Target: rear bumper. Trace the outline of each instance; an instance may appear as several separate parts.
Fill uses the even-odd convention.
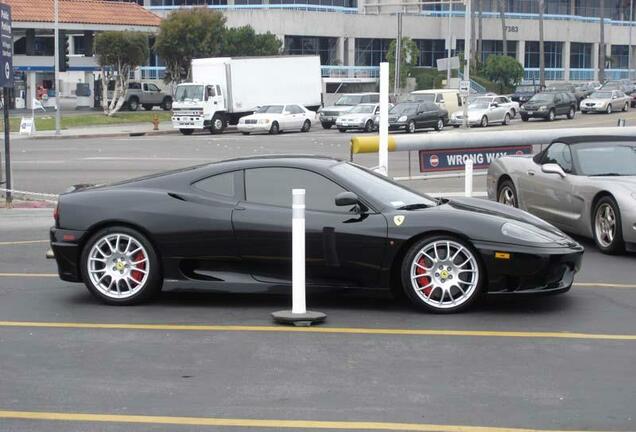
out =
[[[584,250],[582,246],[557,248],[530,247],[484,243],[474,244],[479,251],[488,276],[488,293],[520,293],[563,292],[569,290],[573,283],[575,274],[579,271]],[[496,252],[504,252],[509,254],[509,259],[496,258]]]
[[[65,230],[53,227],[50,230],[50,237],[51,247],[54,253],[59,275],[62,280],[72,282],[82,282],[80,266],[81,245],[86,231]]]

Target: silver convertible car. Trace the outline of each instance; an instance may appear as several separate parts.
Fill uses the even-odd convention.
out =
[[[636,137],[595,136],[565,138],[554,141],[543,151],[533,156],[504,156],[494,161],[488,170],[487,185],[489,198],[498,202],[523,209],[551,223],[566,232],[592,238],[603,253],[614,254],[630,251],[636,252]]]

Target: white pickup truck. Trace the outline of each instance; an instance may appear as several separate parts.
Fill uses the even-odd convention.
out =
[[[172,126],[186,136],[197,130],[209,129],[211,133],[221,133],[229,124],[236,125],[240,117],[251,114],[254,110],[263,105],[295,103],[316,111],[321,104],[322,82],[320,67],[320,60],[318,56],[276,56],[271,57],[219,58],[193,59],[192,64],[193,83],[184,83],[177,86],[172,107]]]

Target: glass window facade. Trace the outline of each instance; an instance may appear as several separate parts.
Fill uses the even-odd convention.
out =
[[[386,55],[389,46],[392,39],[381,39],[359,38],[355,38],[355,65],[360,66],[378,66],[380,62],[386,61]]]
[[[563,42],[550,42],[546,41],[544,44],[544,59],[546,68],[563,68],[563,55],[562,51],[563,47]],[[532,68],[539,68],[540,58],[539,41],[526,41],[525,46],[525,67]]]
[[[327,6],[346,7],[350,7],[354,8],[357,7],[357,0],[270,0],[269,3],[272,4],[291,4],[314,5]]]
[[[342,61],[342,59],[337,59],[337,38],[323,37],[299,36],[295,36],[285,36],[284,45],[284,53],[291,55],[320,55],[321,65],[333,65],[338,64],[338,60]]]
[[[483,40],[482,46],[482,50],[481,61],[485,63],[489,56],[494,55],[503,55],[503,41],[499,40]],[[507,55],[511,57],[516,58],[517,48],[517,41],[507,41]]]
[[[414,40],[418,48],[419,52],[418,66],[427,67],[437,67],[437,59],[448,57],[447,54],[445,44],[445,40],[441,39],[431,39],[421,40]]]
[[[578,43],[572,42],[570,46],[570,67],[574,69],[587,69],[592,68],[592,51],[593,45],[588,43]]]
[[[151,6],[173,6],[196,5],[226,5],[228,0],[151,0],[150,3]],[[253,0],[253,4],[259,4],[263,1],[259,0]],[[248,4],[246,3],[240,3],[237,0],[236,4]]]
[[[611,45],[611,68],[616,69],[629,69],[629,45]]]

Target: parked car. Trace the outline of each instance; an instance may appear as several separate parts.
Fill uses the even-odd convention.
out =
[[[411,92],[409,97],[409,101],[416,102],[433,102],[444,111],[451,112],[459,110],[462,106],[462,99],[458,89],[434,89],[432,90],[419,90]]]
[[[504,102],[505,97],[487,97],[477,98],[467,106],[468,120],[469,126],[477,126],[486,127],[490,124],[495,123],[500,123],[504,125],[508,125],[512,117],[513,108]],[[450,123],[456,128],[463,124],[464,114],[462,109],[453,113],[450,119]]]
[[[403,129],[407,133],[414,133],[417,129],[428,128],[433,128],[438,131],[442,130],[448,122],[448,112],[432,102],[403,102],[395,105],[389,112],[389,129],[394,130],[399,130]]]
[[[246,116],[240,118],[237,127],[238,131],[245,135],[256,132],[263,132],[273,134],[277,134],[283,131],[295,131],[307,132],[310,130],[312,123],[316,118],[316,113],[307,109],[301,105],[297,104],[288,104],[286,105],[267,105],[259,107],[253,114]]]
[[[577,85],[577,91],[581,92],[582,93],[584,97],[583,96],[584,99],[588,97],[598,89],[602,86],[601,85],[598,81],[594,82],[590,82],[582,83]]]
[[[306,190],[306,282],[308,287],[401,289],[414,305],[432,312],[449,313],[468,308],[482,294],[490,292],[563,293],[569,290],[582,261],[583,247],[552,226],[520,210],[476,198],[436,199],[412,190],[380,174],[354,164],[322,156],[259,156],[204,164],[107,186],[90,187],[60,195],[50,238],[61,280],[84,283],[93,296],[107,304],[129,305],[150,300],[160,293],[164,281],[216,290],[266,292],[289,292],[292,279],[290,228],[292,217],[291,187]],[[512,259],[496,259],[495,252]]]
[[[334,105],[329,106],[319,109],[320,122],[324,129],[328,129],[335,125],[338,116],[349,111],[355,106],[362,103],[379,103],[379,93],[357,93],[353,94],[345,94],[338,99]]]
[[[636,137],[588,136],[562,138],[554,141],[543,151],[534,156],[506,156],[496,159],[489,167],[487,181],[488,197],[493,200],[528,211],[567,232],[592,238],[603,253],[618,253],[625,250],[636,251],[636,188]]]
[[[172,96],[162,91],[155,83],[149,82],[129,82],[128,87],[125,104],[126,108],[132,111],[137,111],[140,106],[147,110],[151,110],[153,107],[158,106],[167,111],[171,110],[173,101]],[[112,98],[115,85],[115,81],[110,81],[108,85],[108,98]]]
[[[476,99],[478,101],[483,100],[487,101],[491,103],[495,103],[500,106],[510,109],[511,118],[515,118],[520,109],[519,103],[511,100],[509,96],[495,95],[497,94],[487,97],[483,96]]]
[[[552,121],[558,116],[565,115],[569,119],[574,118],[576,110],[576,100],[573,94],[569,93],[555,92],[548,92],[544,93],[539,93],[535,95],[520,108],[520,112],[522,121],[527,121],[531,118],[541,118],[548,121]]]
[[[517,102],[521,106],[536,94],[540,91],[540,87],[537,85],[520,85],[516,87],[515,92],[510,96],[511,100]]]
[[[578,86],[574,84],[568,83],[557,83],[550,86],[546,87],[545,92],[570,93],[574,95],[576,99],[576,110],[582,101],[586,96],[586,91],[584,91]]]
[[[601,88],[603,90],[620,90],[626,94],[631,95],[634,91],[634,85],[628,80],[610,80],[605,83]]]
[[[629,109],[631,102],[631,98],[619,90],[601,90],[595,92],[588,98],[582,101],[580,106],[581,112],[584,114],[590,112],[602,112],[610,114],[614,111],[626,111]]]
[[[375,128],[374,118],[379,114],[380,106],[379,104],[362,103],[355,106],[348,112],[340,115],[336,121],[336,126],[340,132],[345,132],[354,129],[363,130],[366,132],[372,132]]]

